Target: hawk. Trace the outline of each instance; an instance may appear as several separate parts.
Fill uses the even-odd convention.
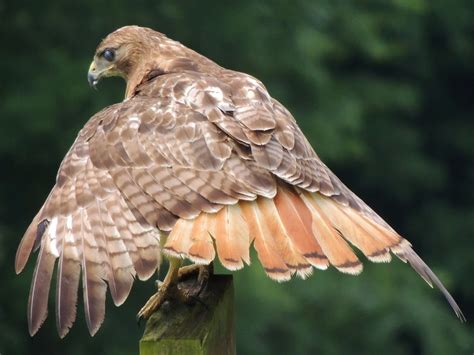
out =
[[[180,277],[198,269],[201,281],[205,280],[215,257],[229,270],[238,270],[250,263],[249,249],[252,242],[267,276],[279,282],[287,281],[294,275],[307,279],[314,268],[325,270],[331,265],[341,272],[356,275],[362,271],[362,265],[352,247],[359,249],[371,262],[389,262],[392,254],[409,263],[426,282],[439,288],[459,318],[465,319],[459,307],[437,277],[413,250],[410,244],[339,180],[319,158],[287,109],[270,95],[262,82],[247,74],[226,69],[194,51],[154,30],[135,26],[126,26],[108,35],[98,46],[88,73],[88,81],[94,86],[104,77],[121,75],[127,82],[124,101],[105,108],[88,121],[61,163],[54,187],[27,230],[18,248],[15,264],[16,273],[22,271],[32,251],[39,250],[28,302],[28,323],[30,335],[34,335],[46,318],[51,279],[57,259],[56,306],[56,322],[60,337],[66,336],[75,319],[78,288],[81,279],[86,322],[91,335],[95,334],[104,320],[107,286],[115,304],[120,305],[126,300],[135,278],[145,280],[151,277],[160,265],[162,253],[170,259],[168,273],[156,292],[138,315],[147,318],[171,293],[185,300],[189,297],[177,286]],[[183,259],[189,259],[196,267],[188,265],[180,269]]]

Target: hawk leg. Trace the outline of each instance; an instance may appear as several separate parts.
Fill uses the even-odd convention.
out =
[[[138,322],[142,319],[148,319],[154,312],[158,310],[165,301],[176,301],[189,304],[197,301],[200,294],[205,288],[209,279],[213,272],[213,264],[205,265],[189,265],[179,268],[183,260],[175,258],[170,258],[170,266],[163,282],[157,282],[158,290],[146,303],[142,308],[137,315]],[[197,281],[192,285],[179,285],[179,282],[187,280],[197,273]]]
[[[197,273],[197,280],[200,291],[205,287],[209,278],[213,273],[213,262],[207,265],[201,265],[193,264],[184,266],[178,269],[178,277],[179,281],[183,281],[191,277]]]

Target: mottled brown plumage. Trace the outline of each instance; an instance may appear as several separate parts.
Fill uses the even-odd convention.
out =
[[[280,103],[271,97],[262,83],[250,75],[226,69],[152,29],[128,26],[111,33],[98,47],[89,74],[94,83],[103,76],[120,75],[127,80],[125,101],[106,108],[92,117],[82,130],[60,166],[55,186],[25,234],[18,249],[15,268],[18,273],[23,269],[35,243],[40,247],[29,298],[28,317],[30,334],[36,333],[47,315],[47,300],[55,260],[59,259],[56,292],[57,326],[61,337],[65,336],[75,320],[78,287],[81,279],[87,325],[93,335],[104,320],[107,285],[116,306],[122,304],[129,294],[134,278],[148,279],[159,266],[161,253],[189,259],[196,263],[208,264],[217,256],[223,265],[233,271],[250,263],[249,247],[253,243],[267,275],[278,281],[288,280],[294,274],[306,279],[314,267],[325,270],[331,264],[344,273],[359,274],[363,267],[350,245],[355,246],[373,262],[390,262],[390,252],[409,262],[424,279],[440,288],[459,317],[464,319],[460,309],[438,279],[412,249],[410,245],[354,194],[325,166],[313,150],[292,116]],[[105,50],[113,50],[115,57],[109,62],[104,55]],[[162,250],[159,240],[169,234]]]

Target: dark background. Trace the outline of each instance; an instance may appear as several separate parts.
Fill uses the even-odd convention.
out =
[[[153,291],[153,281],[136,283],[126,304],[116,309],[108,299],[106,321],[94,339],[88,336],[81,300],[76,324],[64,341],[57,338],[51,298],[51,315],[33,340],[27,333],[26,306],[34,262],[19,276],[14,275],[14,256],[20,238],[52,187],[59,163],[85,121],[102,107],[122,100],[125,85],[118,78],[104,81],[97,92],[87,86],[86,72],[98,41],[116,28],[129,24],[148,26],[167,34],[229,68],[245,71],[263,80],[271,93],[291,110],[321,157],[349,186],[412,243],[453,294],[469,320],[461,325],[439,292],[431,289],[408,267],[397,260],[387,265],[365,264],[365,271],[356,278],[333,271],[317,272],[309,279],[277,284],[266,278],[258,262],[235,274],[238,354],[471,354],[474,350],[474,187],[474,2],[470,0],[376,0],[210,1],[20,1],[0,1],[0,277],[0,354],[136,354],[143,329],[136,326],[134,315]]]

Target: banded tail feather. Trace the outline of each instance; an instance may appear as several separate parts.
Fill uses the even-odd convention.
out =
[[[278,282],[287,281],[295,274],[304,280],[311,272],[311,266],[323,270],[331,265],[341,272],[356,275],[362,272],[362,265],[351,246],[357,247],[371,262],[390,262],[392,253],[412,266],[429,285],[435,284],[443,293],[458,316],[464,319],[459,308],[440,281],[412,249],[411,244],[391,229],[374,221],[356,210],[318,192],[313,193],[280,183],[276,195],[273,199],[260,197],[253,201],[241,201],[237,204],[225,206],[216,214],[202,213],[194,220],[179,220],[169,237],[163,249],[166,254],[185,258],[202,263],[208,263],[212,261],[216,252],[223,266],[230,270],[234,270],[244,267],[242,261],[249,264],[249,246],[253,242],[258,257],[267,275]],[[215,241],[215,252],[212,243],[211,236]]]
[[[164,252],[171,256],[188,258],[192,260],[210,261],[212,253],[208,249],[212,244],[210,237],[215,240],[217,255],[226,268],[233,270],[243,267],[242,261],[249,263],[249,246],[253,240],[260,261],[270,277],[279,280],[285,280],[295,273],[303,278],[307,276],[311,266],[325,270],[330,263],[340,271],[356,275],[363,269],[361,264],[348,242],[360,249],[372,261],[390,261],[386,254],[391,247],[399,244],[402,238],[393,232],[377,226],[362,215],[339,203],[318,193],[302,192],[288,185],[280,184],[275,199],[260,197],[253,201],[241,201],[237,204],[225,206],[216,214],[202,213],[196,218],[190,220],[180,219],[171,232],[164,247]],[[205,244],[208,248],[198,247]]]

